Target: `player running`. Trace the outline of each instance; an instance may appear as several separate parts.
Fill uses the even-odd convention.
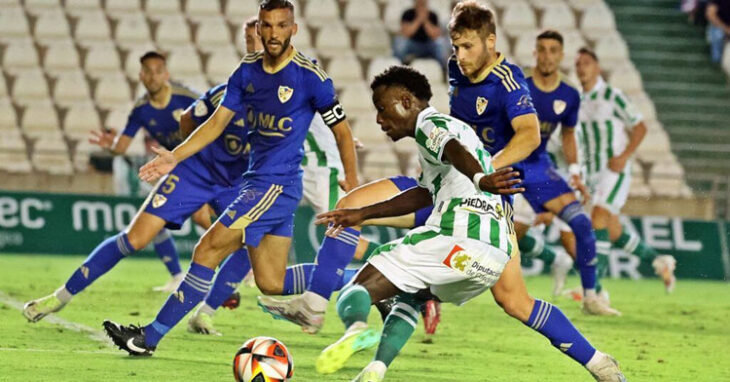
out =
[[[434,208],[425,225],[409,231],[403,239],[381,246],[378,255],[372,257],[351,283],[338,296],[337,311],[346,328],[344,336],[323,351],[316,362],[317,371],[330,373],[340,369],[352,354],[377,342],[378,336],[366,325],[371,303],[397,295],[398,301],[385,322],[381,341],[373,361],[356,377],[356,381],[382,381],[388,366],[408,340],[416,324],[422,295],[433,294],[442,301],[461,305],[493,286],[499,281],[513,292],[514,300],[530,313],[519,319],[548,338],[552,344],[583,365],[600,381],[620,381],[625,379],[613,358],[593,348],[556,306],[529,297],[519,270],[519,253],[512,246],[510,217],[504,213],[501,195],[522,192],[524,188],[515,188],[519,181],[510,167],[495,172],[491,156],[470,126],[429,106],[431,91],[427,78],[409,67],[395,66],[376,76],[371,85],[378,123],[393,142],[406,137],[414,138],[418,148],[419,162],[422,170],[418,185],[386,201],[355,209],[339,209],[320,216],[320,222],[331,224],[328,234],[335,236],[368,219],[402,215],[430,205]]]
[[[344,113],[337,99],[332,81],[316,64],[295,50],[290,41],[297,30],[292,2],[284,0],[263,0],[260,5],[257,26],[265,51],[246,55],[229,79],[225,96],[211,117],[184,142],[171,152],[163,149],[158,150],[159,156],[139,170],[142,180],[154,179],[173,170],[179,162],[201,150],[218,136],[236,113],[246,113],[250,126],[249,142],[251,146],[249,170],[245,175],[241,193],[200,240],[195,249],[191,266],[180,288],[169,297],[154,321],[145,327],[125,326],[109,321],[104,322],[105,331],[119,347],[132,355],[151,355],[164,335],[201,301],[209,289],[216,267],[227,254],[247,245],[258,288],[265,294],[282,294],[288,254],[291,243],[294,213],[302,193],[301,164],[306,133],[315,113],[319,112],[325,122],[333,131],[345,170],[344,189],[348,191],[357,185],[356,161],[352,136]]]
[[[209,204],[218,215],[237,198],[242,181],[242,175],[248,166],[247,139],[247,130],[243,125],[244,114],[239,114],[228,123],[220,137],[213,143],[197,154],[186,159],[155,186],[128,227],[123,231],[100,243],[68,281],[51,295],[26,303],[22,314],[30,321],[36,322],[51,313],[61,310],[72,298],[114,267],[119,261],[138,250],[143,248],[165,228],[178,229],[195,212]],[[180,117],[180,137],[189,134],[201,120],[208,118],[225,93],[225,86],[221,85],[210,90],[183,112]],[[244,249],[240,249],[236,259],[242,259],[238,266],[245,275],[248,260]]]

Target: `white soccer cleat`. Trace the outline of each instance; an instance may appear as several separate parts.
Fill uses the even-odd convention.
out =
[[[258,296],[258,304],[264,312],[272,315],[275,319],[284,320],[291,322],[302,327],[303,331],[310,334],[315,334],[323,327],[325,311],[315,311],[307,304],[306,300],[299,296],[286,300],[279,299],[266,296]]]
[[[614,358],[597,350],[596,353],[586,366],[588,370],[597,381],[602,382],[625,382],[626,378],[620,370],[618,363]]]
[[[660,255],[655,257],[652,263],[652,267],[654,268],[655,274],[663,280],[665,287],[666,293],[671,293],[674,289],[676,285],[676,278],[674,274],[676,267],[676,260],[673,256],[669,255]]]
[[[605,289],[602,289],[597,295],[598,298],[604,305],[609,306],[610,306],[610,296],[609,292]]]
[[[169,279],[167,283],[161,286],[153,287],[152,291],[158,292],[171,293],[177,290],[180,285],[183,281],[185,277],[185,273],[181,272],[173,276]]]
[[[583,313],[590,315],[611,316],[621,316],[621,313],[617,310],[609,306],[603,299],[598,296],[590,297],[586,296],[583,298],[582,309]]]
[[[222,333],[216,330],[213,324],[213,316],[209,314],[202,312],[201,309],[202,305],[196,309],[193,315],[189,318],[188,323],[188,331],[192,333],[197,333],[207,335],[222,336]]]
[[[52,294],[47,296],[34,300],[28,302],[24,305],[22,313],[25,318],[30,322],[34,323],[39,321],[48,315],[60,311],[66,304],[57,298],[55,294]]]
[[[556,254],[556,257],[551,267],[551,274],[554,280],[554,284],[552,293],[554,297],[560,296],[565,284],[568,274],[573,267],[574,261],[569,255],[561,251]]]
[[[369,329],[366,323],[362,322],[356,322],[349,327],[345,333],[340,339],[323,350],[316,360],[315,365],[317,372],[324,374],[331,374],[341,369],[349,358],[356,353],[375,346],[379,342],[380,336],[375,330]]]
[[[364,368],[351,382],[381,382],[384,380],[385,372],[387,368],[382,362],[378,361],[373,361]]]

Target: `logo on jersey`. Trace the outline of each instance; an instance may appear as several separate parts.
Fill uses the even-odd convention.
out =
[[[202,117],[207,115],[208,113],[208,109],[205,103],[206,102],[201,102],[199,101],[195,103],[194,111],[193,112],[196,117]]]
[[[499,220],[504,217],[504,212],[502,207],[500,203],[488,200],[482,197],[474,197],[470,198],[466,198],[461,200],[459,207],[468,211],[480,214],[488,214],[494,218],[494,219]]]
[[[430,132],[428,137],[425,143],[427,149],[433,152],[439,153],[444,138],[448,136],[448,131],[437,127],[434,127],[432,131]]]
[[[443,264],[450,268],[464,272],[467,266],[472,260],[470,256],[464,252],[463,248],[457,245],[455,245],[449,255],[444,259]]]
[[[561,100],[554,100],[553,105],[553,109],[556,115],[559,115],[565,111],[567,105],[565,101]]]
[[[152,126],[156,126],[157,124],[156,120],[155,119],[151,119],[149,122],[149,125]]]
[[[243,147],[241,138],[233,134],[227,134],[224,138],[226,149],[229,154],[233,156],[239,155],[243,151]]]
[[[153,208],[158,208],[165,204],[167,200],[167,198],[163,195],[159,194],[155,194],[154,198],[153,196],[152,204]]]
[[[245,127],[245,123],[243,118],[240,118],[234,122],[234,125],[241,127]]]
[[[252,83],[249,83],[245,90],[247,94],[248,93],[254,93],[255,91],[253,86]]]
[[[178,122],[179,122],[181,118],[182,112],[183,114],[183,110],[184,109],[181,108],[177,109],[172,112],[173,117],[177,123]]]
[[[478,115],[482,115],[485,110],[486,109],[488,104],[488,100],[486,98],[479,96],[476,100],[476,108]]]
[[[226,213],[229,218],[230,219],[234,219],[234,218],[236,215],[236,211],[232,210],[230,210]]]
[[[291,97],[293,93],[293,89],[289,87],[285,86],[281,85],[283,86],[279,86],[278,91],[278,97],[281,103],[286,103]]]

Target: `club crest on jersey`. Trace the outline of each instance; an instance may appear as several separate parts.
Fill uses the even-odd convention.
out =
[[[486,98],[479,96],[476,100],[476,108],[478,115],[482,115],[485,110],[486,109],[488,104],[488,100]]]
[[[463,272],[471,261],[472,260],[470,256],[464,252],[463,248],[457,245],[455,245],[449,255],[444,259],[443,264],[450,268],[458,270]]]
[[[554,100],[553,105],[553,109],[556,115],[559,115],[565,111],[567,105],[565,101],[561,100]]]
[[[159,194],[155,194],[154,198],[153,196],[152,204],[153,208],[158,208],[165,204],[167,200],[167,198],[163,195]]]
[[[279,86],[278,91],[278,97],[281,103],[286,103],[291,97],[293,93],[293,89],[289,87],[285,86],[281,85],[283,86]]]
[[[178,122],[179,122],[181,118],[181,116],[184,110],[182,108],[178,108],[172,112],[173,117],[177,123]]]

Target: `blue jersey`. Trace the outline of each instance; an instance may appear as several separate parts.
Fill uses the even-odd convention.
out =
[[[454,57],[449,62],[450,103],[451,115],[471,125],[476,131],[489,153],[494,155],[505,147],[514,135],[514,131],[511,124],[512,119],[519,116],[536,112],[533,106],[531,96],[523,74],[520,68],[506,61],[502,54],[480,78],[473,82],[461,73]]]
[[[579,91],[561,79],[556,88],[550,89],[542,89],[536,85],[532,77],[528,77],[527,82],[537,113],[540,124],[541,144],[525,161],[532,162],[539,160],[541,158],[548,159],[546,148],[551,135],[559,125],[562,128],[574,128],[578,121],[578,115],[580,104],[580,95]]]
[[[300,53],[293,51],[291,57],[269,72],[263,65],[264,52],[259,52],[246,55],[228,80],[227,89],[221,104],[227,108],[239,114],[245,114],[249,128],[250,162],[246,178],[265,176],[270,176],[287,178],[298,177],[301,184],[301,164],[303,156],[303,144],[315,112],[320,112],[325,122],[331,127],[335,121],[344,119],[344,114],[339,106],[332,81],[316,64]]]
[[[184,138],[180,132],[179,127],[179,122],[182,112],[200,96],[200,94],[186,87],[176,83],[170,82],[171,90],[171,96],[169,102],[165,107],[160,109],[155,107],[150,103],[150,99],[148,93],[137,100],[129,117],[126,125],[122,133],[130,137],[134,136],[140,128],[144,128],[159,144],[169,150],[174,149]]]
[[[244,122],[245,116],[237,113],[220,136],[213,142],[196,154],[200,159],[200,163],[206,167],[216,183],[223,185],[235,185],[241,183],[243,174],[247,171],[249,163],[248,159],[249,147],[247,137],[248,129]],[[206,121],[213,113],[220,103],[226,91],[226,84],[220,84],[210,89],[192,104],[192,119],[198,126]]]

